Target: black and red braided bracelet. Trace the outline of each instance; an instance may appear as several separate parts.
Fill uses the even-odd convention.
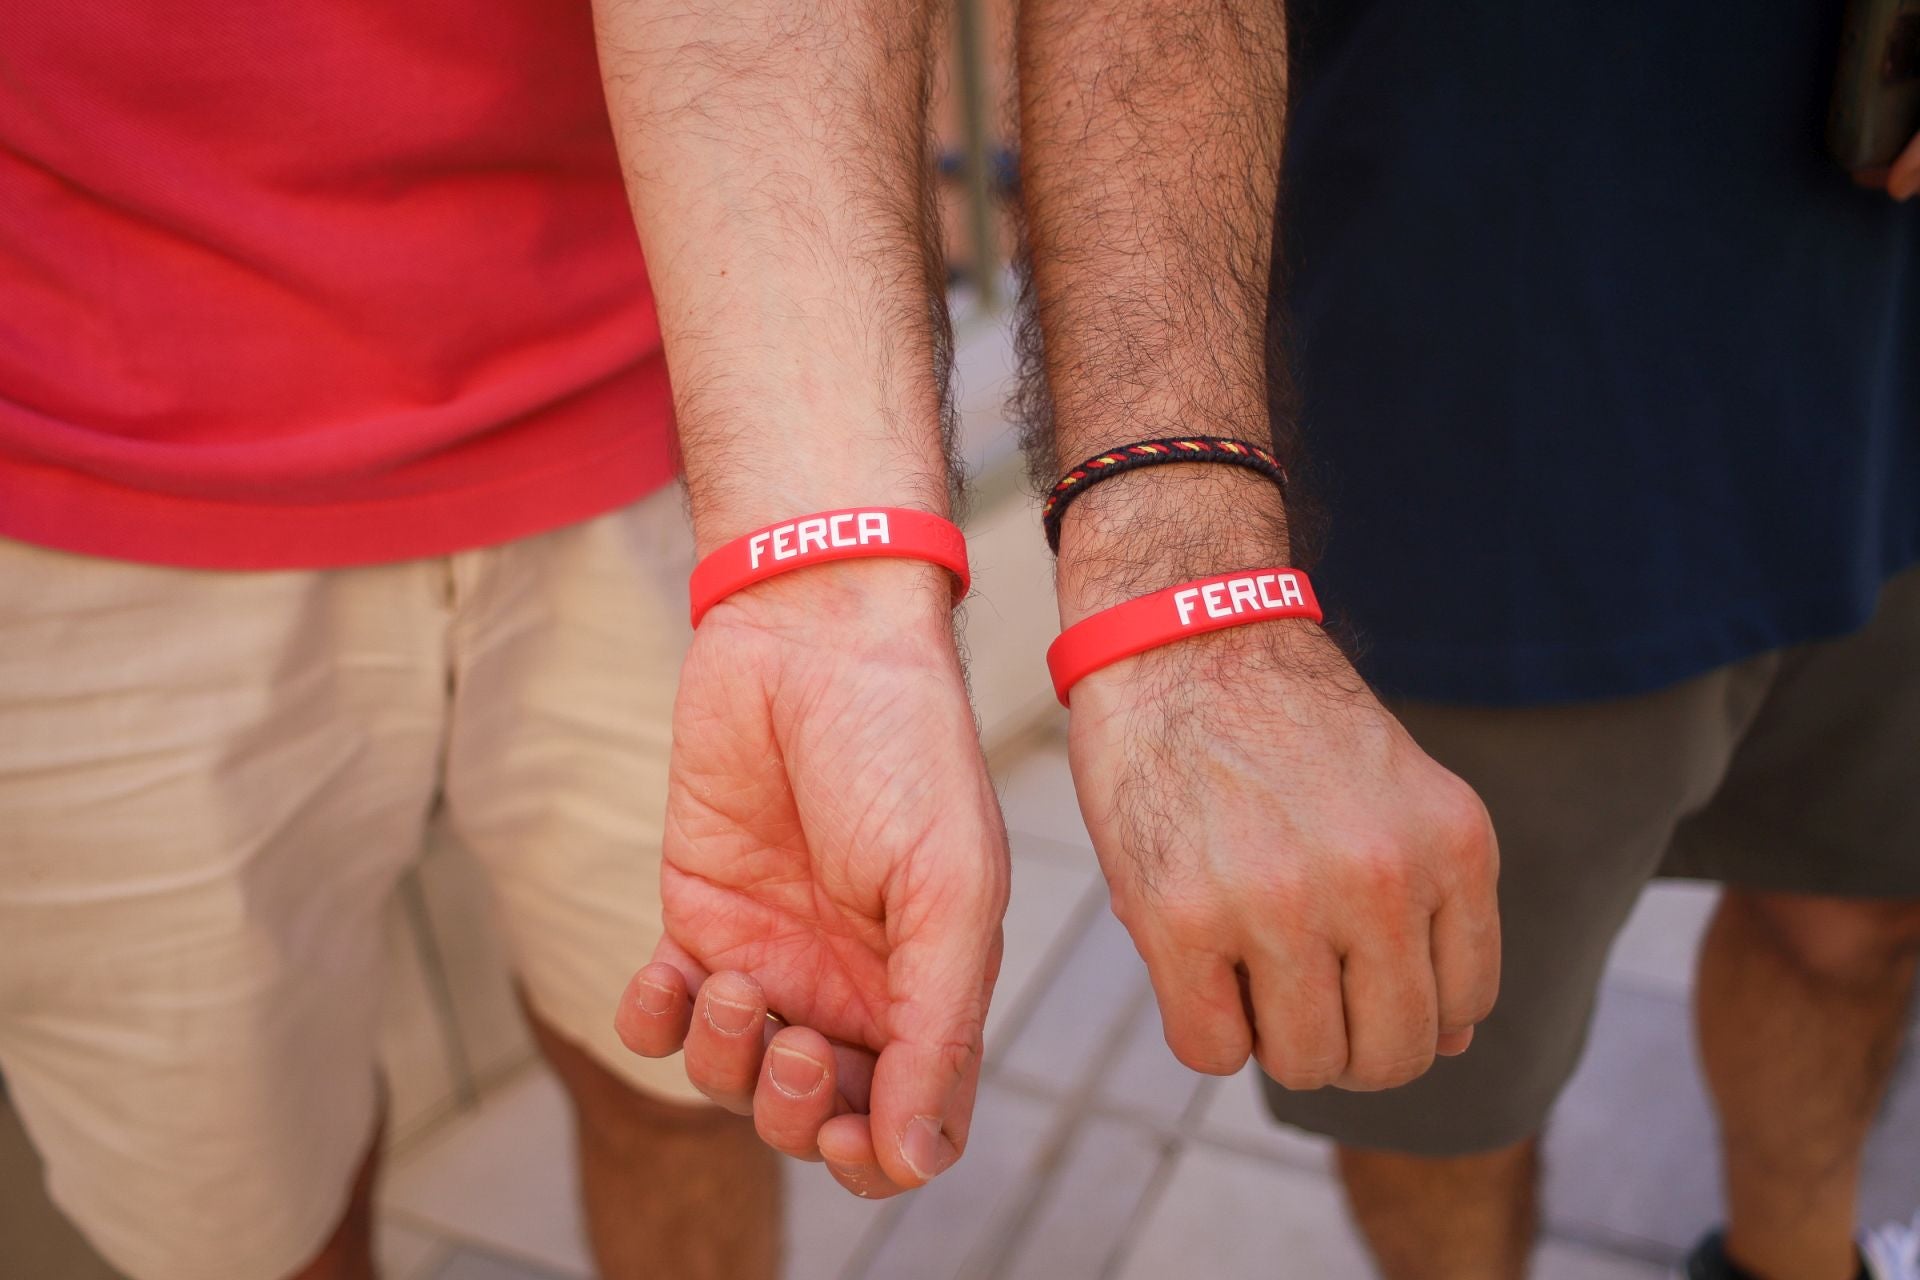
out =
[[[1058,553],[1062,518],[1068,506],[1087,489],[1102,480],[1137,468],[1178,462],[1213,462],[1249,468],[1270,478],[1285,494],[1287,479],[1285,468],[1269,449],[1244,441],[1220,437],[1193,436],[1140,441],[1101,453],[1072,468],[1051,488],[1042,509],[1043,528],[1050,549]]]

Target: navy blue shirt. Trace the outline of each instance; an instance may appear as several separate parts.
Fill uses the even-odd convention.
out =
[[[1331,523],[1315,585],[1361,636],[1363,670],[1388,693],[1439,700],[1513,704],[1619,695],[1661,686],[1763,650],[1843,633],[1865,622],[1884,579],[1920,558],[1920,210],[1855,187],[1822,150],[1841,6],[1829,0],[1783,0],[1733,7],[1654,0],[1295,0],[1292,110],[1281,211],[1291,349],[1306,448]]]

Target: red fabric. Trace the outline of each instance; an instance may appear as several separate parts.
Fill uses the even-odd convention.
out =
[[[671,478],[670,403],[659,333],[601,96],[587,0],[334,0],[308,5],[226,3],[217,0],[12,5],[0,29],[0,535],[88,553],[153,562],[236,568],[331,566],[443,553],[578,521],[636,498]]]

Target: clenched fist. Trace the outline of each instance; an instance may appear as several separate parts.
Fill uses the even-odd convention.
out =
[[[1316,625],[1290,620],[1255,624],[1182,641],[1123,661],[1083,679],[1071,693],[1070,759],[1082,810],[1122,920],[1148,965],[1171,1049],[1194,1070],[1229,1075],[1251,1055],[1283,1087],[1381,1089],[1407,1082],[1425,1071],[1436,1055],[1461,1052],[1495,1000],[1499,970],[1495,842],[1485,810],[1469,787],[1422,753]]]

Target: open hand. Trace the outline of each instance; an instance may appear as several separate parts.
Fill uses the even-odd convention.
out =
[[[663,874],[665,939],[623,997],[617,1023],[629,1048],[654,1057],[685,1049],[688,1077],[717,1104],[754,1116],[761,1135],[779,1151],[825,1162],[856,1194],[880,1196],[925,1183],[964,1150],[980,1065],[983,1021],[998,965],[1009,874],[1005,835],[980,751],[949,623],[949,578],[920,562],[874,560],[809,568],[723,600],[704,619],[685,662],[676,708]]]

